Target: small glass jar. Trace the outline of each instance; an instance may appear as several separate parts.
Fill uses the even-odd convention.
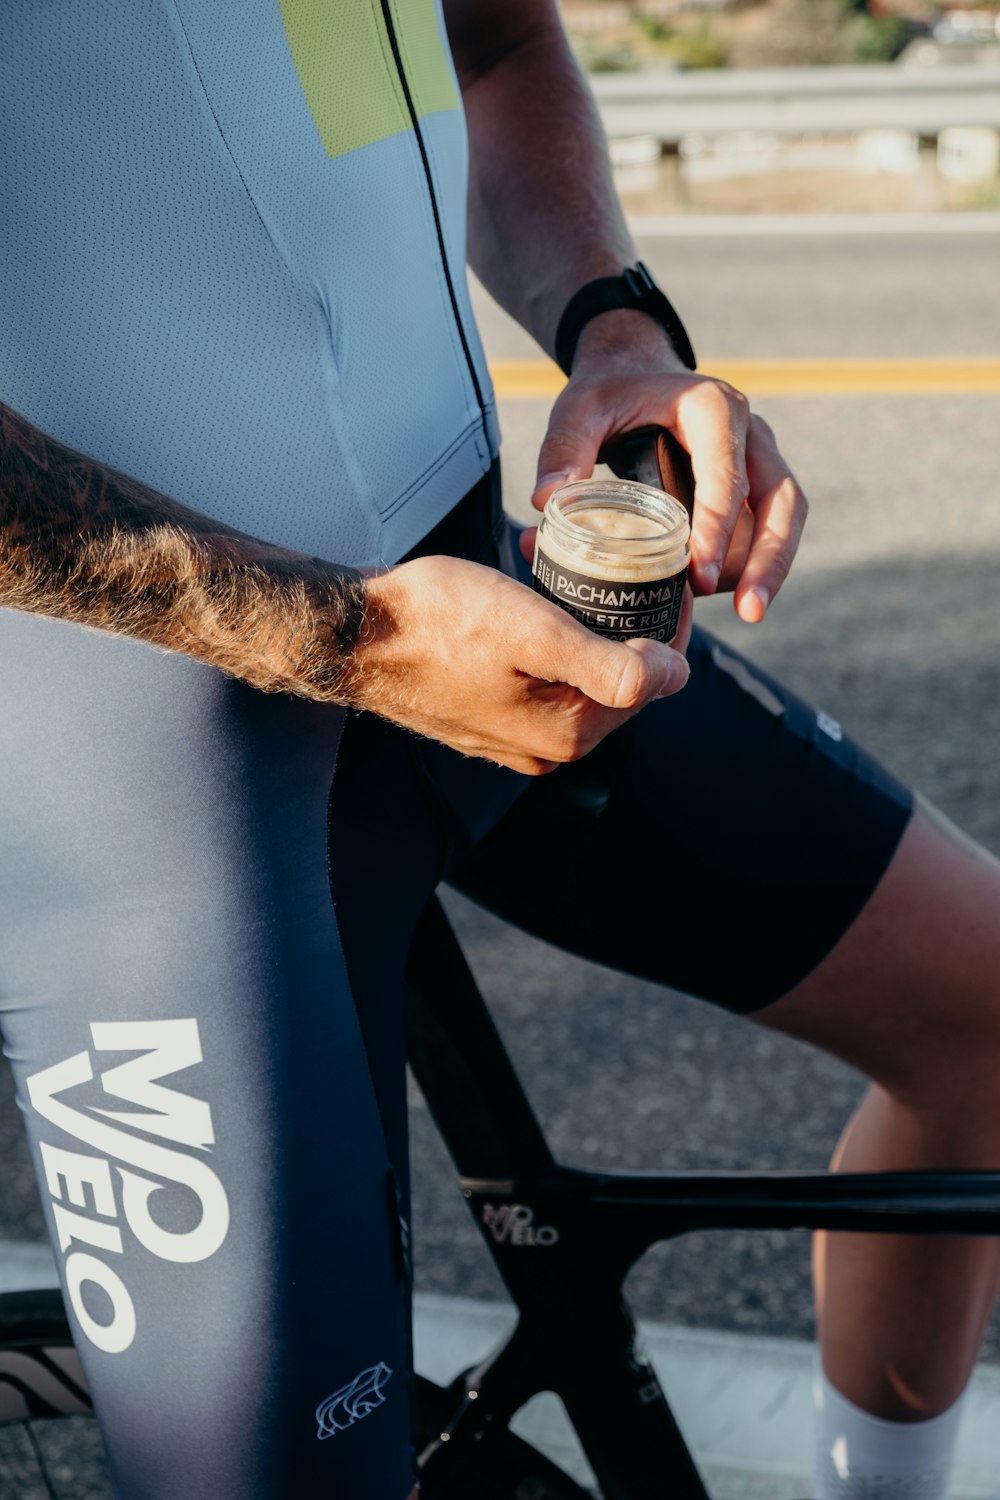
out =
[[[561,607],[594,632],[619,641],[646,637],[667,643],[677,632],[689,560],[690,529],[687,511],[679,500],[657,489],[631,481],[599,478],[571,483],[553,492],[545,506],[537,535],[533,567],[533,589]]]

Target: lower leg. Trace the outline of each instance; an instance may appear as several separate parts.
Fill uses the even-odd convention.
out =
[[[923,1422],[949,1409],[968,1381],[1000,1281],[1000,1245],[991,1238],[926,1237],[837,1233],[815,1236],[814,1275],[823,1366],[830,1383],[852,1403],[877,1417],[898,1422]],[[879,1087],[873,1087],[845,1132],[833,1162],[836,1170],[854,1172],[1000,1168],[1000,1120],[992,1130],[981,1118],[964,1123],[930,1112],[906,1108]]]
[[[1000,865],[927,808],[918,811],[877,891],[837,947],[796,990],[758,1016],[761,1022],[840,1056],[877,1082],[846,1131],[834,1161],[839,1171],[1000,1169],[1000,1105],[995,1084],[1000,1071]],[[999,1253],[995,1241],[957,1238],[836,1234],[816,1238],[817,1297],[824,1366],[832,1385],[855,1406],[887,1421],[918,1423],[934,1418],[956,1400],[968,1378],[997,1286]]]
[[[1000,1249],[991,1238],[842,1234],[817,1234],[814,1246],[814,1273],[822,1362],[816,1385],[818,1401],[814,1478],[818,1500],[946,1500],[954,1462],[965,1389],[996,1292]],[[843,1136],[833,1163],[841,1171],[934,1170],[996,1165],[1000,1158],[995,1132],[984,1132],[977,1122],[957,1129],[955,1113],[912,1110],[876,1086],[871,1090]]]

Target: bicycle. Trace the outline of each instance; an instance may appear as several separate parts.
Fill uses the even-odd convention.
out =
[[[592,1500],[589,1492],[508,1426],[517,1411],[542,1390],[560,1395],[605,1500],[711,1500],[655,1374],[642,1354],[620,1289],[628,1270],[650,1245],[697,1229],[788,1228],[964,1234],[1000,1234],[1000,1173],[891,1173],[856,1175],[783,1172],[623,1174],[567,1169],[555,1160],[446,916],[435,897],[424,914],[413,945],[408,979],[407,1022],[409,1062],[459,1174],[460,1189],[518,1310],[518,1324],[503,1344],[445,1388],[418,1376],[416,1423],[424,1500]],[[0,1294],[0,1423],[13,1424],[45,1478],[35,1494],[58,1500],[59,1491],[48,1474],[53,1434],[35,1423],[84,1414],[90,1407],[57,1289]]]

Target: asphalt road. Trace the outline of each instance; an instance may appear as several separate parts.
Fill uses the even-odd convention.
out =
[[[872,393],[835,398],[773,398],[760,401],[813,502],[810,523],[796,572],[765,625],[750,630],[736,622],[726,601],[701,606],[701,618],[837,717],[976,837],[1000,854],[1000,616],[994,603],[1000,563],[1000,509],[997,504],[998,400],[992,396],[904,397]],[[860,1091],[860,1080],[841,1065],[686,998],[577,963],[507,930],[462,901],[451,907],[518,1066],[563,1160],[607,1167],[821,1167]],[[715,357],[1000,356],[1000,287],[994,238],[953,234],[823,239],[657,239],[640,248],[682,312],[707,370]],[[640,1313],[671,1321],[790,1335],[809,1331],[808,1246],[803,1235],[711,1235],[650,1254],[633,1275],[630,1289]],[[485,1260],[421,1101],[414,1096],[413,1145],[418,1285],[429,1290],[493,1297],[503,1292]],[[43,1227],[6,1079],[0,1092],[0,1158],[4,1163],[0,1237],[39,1238]],[[507,402],[502,413],[509,501],[523,516],[546,414],[542,402]],[[512,359],[534,351],[498,314],[484,309],[483,324],[491,357]],[[1000,1334],[994,1329],[989,1354],[1000,1359]]]

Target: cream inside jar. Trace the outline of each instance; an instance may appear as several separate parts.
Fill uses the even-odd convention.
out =
[[[555,491],[546,504],[537,536],[533,569],[535,591],[562,607],[590,629],[614,639],[646,637],[668,642],[676,635],[689,559],[690,528],[686,508],[672,496],[636,482],[602,478],[572,483]]]

